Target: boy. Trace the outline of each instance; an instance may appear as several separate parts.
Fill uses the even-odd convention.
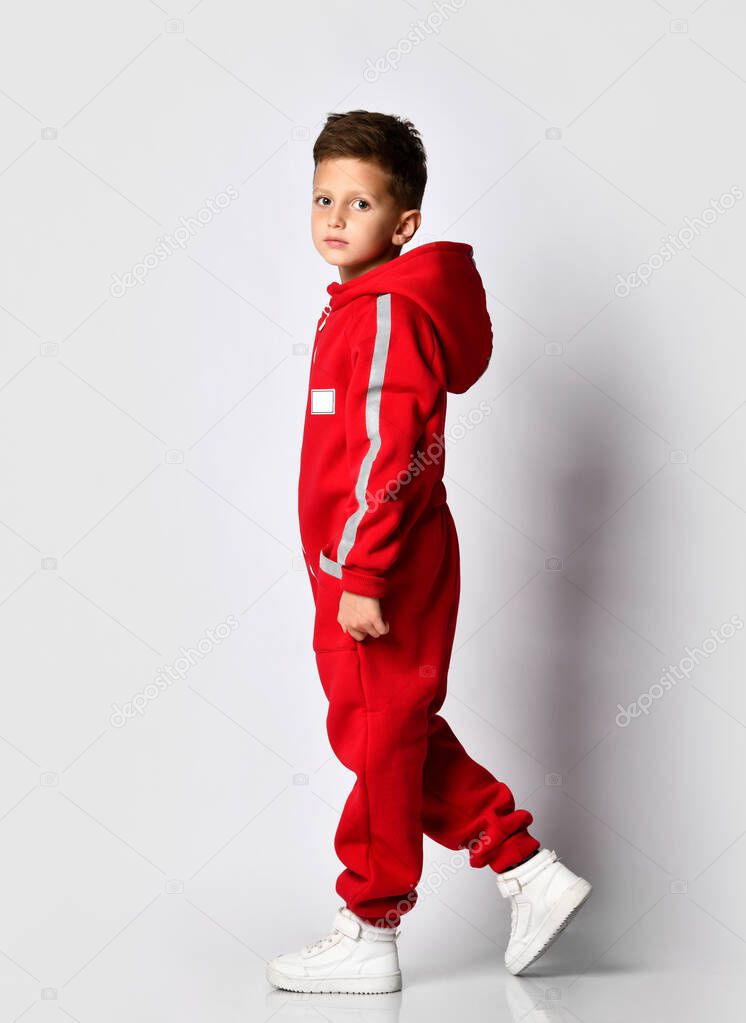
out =
[[[542,953],[592,891],[589,883],[571,872],[527,830],[533,815],[516,807],[509,788],[469,757],[439,711],[444,700],[460,590],[458,539],[443,485],[446,394],[465,392],[486,370],[492,351],[492,328],[471,245],[447,241],[433,242],[399,255],[420,225],[427,156],[412,123],[386,114],[358,110],[329,116],[313,150],[315,168],[311,226],[314,246],[328,263],[339,268],[340,280],[326,287],[330,298],[318,323],[311,365],[298,490],[301,540],[315,605],[313,647],[321,683],[328,701],[327,730],[334,753],[357,776],[336,828],[335,851],[345,865],[335,888],[342,900],[329,936],[269,962],[266,976],[275,987],[302,992],[384,993],[402,988],[396,942],[401,916],[415,906],[423,861],[423,833],[452,850],[468,849],[470,866],[493,868],[500,894],[512,901],[511,934],[504,961],[511,973],[519,973]]]

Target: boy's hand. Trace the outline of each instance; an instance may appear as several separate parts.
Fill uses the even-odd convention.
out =
[[[343,630],[348,633],[356,640],[362,640],[368,635],[376,638],[389,632],[389,623],[384,621],[381,614],[380,604],[378,599],[343,591],[340,601],[337,620]]]

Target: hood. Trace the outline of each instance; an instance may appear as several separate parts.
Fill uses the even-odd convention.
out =
[[[425,311],[432,321],[442,352],[446,369],[446,389],[452,393],[463,393],[475,383],[487,368],[492,352],[492,331],[483,284],[475,264],[472,245],[451,241],[436,241],[419,246],[344,283],[333,282],[327,286],[332,310],[337,310],[361,295],[400,294],[414,301]]]

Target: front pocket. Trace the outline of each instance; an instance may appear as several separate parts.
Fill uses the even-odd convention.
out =
[[[313,650],[318,652],[355,649],[358,641],[342,630],[337,618],[341,596],[343,591],[341,581],[319,567],[317,574],[317,586],[313,640]]]

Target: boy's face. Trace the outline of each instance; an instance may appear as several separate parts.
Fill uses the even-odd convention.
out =
[[[349,280],[397,256],[401,246],[411,239],[420,224],[421,215],[419,210],[402,211],[388,191],[388,174],[375,162],[355,158],[328,158],[318,163],[314,174],[311,225],[313,242],[317,250],[327,262],[339,268],[341,281]],[[329,239],[339,240],[345,244],[332,244]]]

